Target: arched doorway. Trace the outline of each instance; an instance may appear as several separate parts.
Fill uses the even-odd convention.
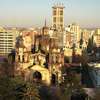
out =
[[[56,85],[56,75],[54,74],[52,74],[51,80],[51,84],[54,85]]]
[[[42,76],[40,72],[36,71],[33,73],[33,80],[36,82],[40,82],[42,80]]]
[[[47,69],[42,66],[38,65],[35,65],[31,67],[30,70],[30,80],[34,80],[32,81],[36,80],[34,81],[39,80],[44,83],[48,85],[50,85],[51,81],[50,78],[51,80],[50,75],[50,73],[48,69]]]

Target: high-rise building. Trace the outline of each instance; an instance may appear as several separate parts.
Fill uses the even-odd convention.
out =
[[[60,48],[64,48],[63,47],[65,43],[64,42],[65,37],[64,30],[64,8],[63,4],[57,4],[53,6],[52,9],[53,9],[52,12],[53,10],[52,14],[53,12],[52,17],[52,26],[54,30],[53,36],[57,38],[58,40],[58,45]]]
[[[62,4],[58,4],[52,7],[53,9],[52,22],[52,24],[53,28],[60,29],[61,27],[61,30],[64,26],[64,6]]]
[[[1,56],[5,56],[9,54],[14,47],[15,45],[15,34],[10,30],[6,30],[2,28],[2,30],[0,32],[0,54]]]
[[[76,47],[79,47],[79,43],[81,38],[81,31],[80,26],[75,23],[72,23],[72,24],[68,26],[69,32],[73,33],[74,35],[74,41],[76,45]]]

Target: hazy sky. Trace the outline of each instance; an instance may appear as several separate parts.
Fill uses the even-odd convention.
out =
[[[81,25],[81,27],[100,27],[100,0],[0,0],[0,25],[3,26],[20,26],[25,27],[36,26],[40,26],[40,27],[44,25],[44,21],[46,17],[48,25],[51,25],[52,8],[53,4],[58,2],[62,2],[66,8],[65,9],[64,11],[65,15],[65,25],[72,24],[70,23],[75,22]]]

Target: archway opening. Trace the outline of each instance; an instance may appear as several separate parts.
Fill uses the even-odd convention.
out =
[[[56,85],[56,75],[54,74],[52,74],[51,81],[52,85]]]
[[[40,72],[37,71],[33,73],[33,80],[36,82],[40,82],[42,80],[42,76]]]

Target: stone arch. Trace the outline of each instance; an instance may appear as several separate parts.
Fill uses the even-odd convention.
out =
[[[42,76],[40,72],[36,71],[33,73],[33,78],[38,80],[42,80]]]
[[[42,77],[41,76],[42,82],[43,82],[49,85],[51,81],[50,78],[50,74],[49,70],[39,65],[35,65],[31,67],[31,77],[30,75],[31,79],[33,76],[32,76],[35,71],[36,73],[36,71],[40,73]]]

